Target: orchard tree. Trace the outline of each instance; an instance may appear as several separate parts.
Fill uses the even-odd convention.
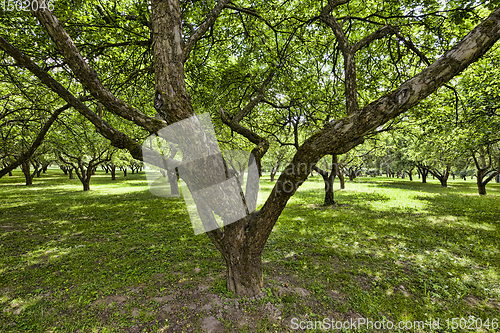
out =
[[[249,77],[236,84],[233,89],[247,92],[238,107],[227,110],[226,123],[232,131],[246,138],[256,146],[253,150],[255,162],[259,164],[269,145],[265,137],[246,125],[253,119],[264,118],[261,107],[266,100],[280,99],[280,83],[288,72],[307,71],[308,58],[319,56],[326,61],[322,71],[326,81],[342,82],[343,115],[325,121],[320,130],[309,135],[300,145],[290,163],[284,169],[262,208],[235,222],[206,233],[227,262],[227,288],[241,295],[259,294],[263,283],[261,254],[275,224],[289,199],[306,179],[319,159],[327,155],[342,155],[363,141],[365,136],[417,104],[460,73],[489,50],[500,36],[500,9],[495,10],[479,24],[477,18],[495,8],[489,4],[463,7],[461,3],[429,1],[427,9],[418,1],[380,3],[339,0],[326,3],[289,1],[278,5],[272,2],[243,2],[237,5],[225,0],[212,3],[151,0],[131,5],[125,2],[98,10],[105,4],[91,1],[81,2],[72,10],[63,2],[56,2],[54,11],[40,10],[33,13],[40,26],[27,14],[18,19],[13,12],[1,18],[0,47],[9,57],[7,61],[31,72],[45,85],[83,115],[117,148],[128,149],[134,158],[143,159],[141,144],[112,124],[112,119],[121,118],[153,134],[166,126],[176,124],[188,135],[176,142],[184,160],[217,150],[217,144],[206,140],[205,130],[195,117],[195,105],[201,105],[200,100],[215,100],[217,93],[204,86],[204,95],[189,95],[200,72],[211,72],[210,77],[236,66],[250,70]],[[220,216],[231,216],[232,204],[221,200],[223,191],[215,187],[210,196],[196,198],[198,212],[215,224],[214,213]],[[144,100],[116,86],[154,73],[154,88],[140,96],[154,95],[153,104],[156,110],[144,106]],[[216,184],[224,161],[215,158],[199,161],[196,178],[205,180],[205,184]],[[86,91],[111,114],[101,116],[74,95]],[[74,78],[69,89],[60,83],[67,72]],[[18,20],[31,25],[32,29],[17,28]],[[124,61],[128,57],[138,60],[134,66]],[[431,64],[415,61],[424,57],[431,59]],[[237,195],[241,191],[237,187],[228,189]],[[50,66],[57,66],[66,70],[57,72]],[[185,179],[189,189],[197,185]],[[103,27],[96,34],[95,25]],[[53,44],[44,40],[49,35]],[[147,81],[142,89],[152,86]],[[72,83],[82,85],[77,90]],[[339,49],[341,56],[334,58]],[[380,81],[381,72],[386,79]]]
[[[56,134],[51,137],[51,141],[59,160],[68,167],[71,179],[73,170],[82,184],[84,192],[90,190],[90,180],[96,169],[101,164],[110,161],[116,148],[111,147],[105,139],[93,130],[92,125],[88,122],[79,114],[74,114],[70,118],[63,119],[69,123],[64,123],[59,126]]]

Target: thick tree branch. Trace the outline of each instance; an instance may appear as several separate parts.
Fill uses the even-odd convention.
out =
[[[0,170],[0,178],[4,177],[3,176],[16,168],[31,157],[36,150],[41,144],[46,134],[53,123],[62,112],[71,107],[68,103],[62,107],[55,110],[51,116],[47,120],[44,125],[41,129],[35,140],[27,151],[25,152],[18,158],[7,166]]]
[[[390,34],[394,33],[395,28],[390,26],[384,26],[371,34],[363,38],[354,44],[352,48],[353,52],[355,53],[361,49],[368,46],[371,43],[376,40],[381,39]]]
[[[123,133],[115,129],[105,121],[97,115],[86,105],[46,72],[4,39],[0,36],[0,48],[16,60],[17,63],[27,69],[32,73],[43,83],[91,122],[92,122],[98,132],[110,141],[113,146],[122,149],[127,149],[135,159],[143,160],[142,146]],[[169,161],[174,166],[176,161]],[[164,165],[159,165],[159,167],[164,167]],[[155,152],[150,153],[155,155]]]
[[[221,12],[230,0],[219,0],[211,12],[200,26],[195,31],[189,38],[185,44],[183,50],[183,57],[182,62],[185,62],[188,58],[191,51],[194,47],[197,41],[201,39],[206,32],[215,22]]]
[[[82,56],[71,38],[66,32],[55,16],[48,10],[39,10],[34,12],[35,15],[48,33],[65,59],[68,65],[84,87],[99,101],[110,111],[123,118],[129,120],[153,133],[166,126],[166,123],[160,120],[149,117],[128,105],[123,101],[118,98],[105,88],[100,80],[96,71],[88,65]],[[44,0],[35,0],[40,2]]]

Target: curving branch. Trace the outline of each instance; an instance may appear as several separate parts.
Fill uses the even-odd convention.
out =
[[[199,26],[189,38],[183,47],[182,62],[185,62],[188,58],[190,53],[194,47],[197,41],[200,40],[209,28],[212,27],[221,12],[229,2],[229,0],[219,0],[213,9],[202,24]]]
[[[153,133],[167,125],[164,121],[149,117],[132,107],[128,105],[105,88],[95,70],[89,66],[72,40],[53,13],[48,10],[36,10],[34,14],[48,33],[65,59],[68,65],[84,87],[111,112],[140,126]],[[45,0],[34,0],[41,2]]]
[[[122,149],[127,149],[135,159],[143,161],[143,155],[142,146],[121,131],[118,131],[96,114],[87,106],[81,100],[76,97],[57,81],[20,51],[0,36],[0,48],[12,57],[19,64],[31,72],[44,84],[91,122],[99,133],[110,141],[112,146]],[[176,166],[176,161],[171,161],[160,155],[160,158],[155,160],[169,160],[169,165]],[[147,153],[157,154],[153,151]],[[159,167],[165,167],[162,163]]]
[[[335,17],[330,14],[333,9],[339,5],[347,3],[349,1],[341,0],[334,1],[332,0],[321,10],[320,18],[324,23],[332,29],[338,43],[344,59],[345,85],[345,93],[347,114],[352,114],[359,110],[356,76],[356,70],[355,53],[361,49],[367,46],[375,40],[384,38],[387,34],[393,34],[394,28],[389,26],[384,26],[371,34],[363,38],[355,44],[350,43],[347,36],[343,30],[342,26]]]
[[[62,107],[58,108],[49,118],[41,129],[35,140],[27,151],[22,154],[14,161],[13,161],[7,166],[0,170],[0,178],[1,178],[8,173],[16,168],[30,158],[36,150],[41,144],[46,134],[51,126],[61,113],[71,107],[68,103]]]

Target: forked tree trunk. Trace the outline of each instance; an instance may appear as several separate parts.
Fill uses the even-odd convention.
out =
[[[260,211],[250,215],[256,220],[245,223],[244,219],[225,227],[223,231],[219,230],[209,233],[210,238],[225,256],[228,267],[228,288],[238,294],[252,296],[259,293],[262,285],[261,253],[275,223],[291,197],[302,182],[306,180],[312,166],[323,156],[334,153],[343,154],[362,142],[365,135],[416,105],[485,54],[500,37],[500,9],[494,12],[451,49],[433,63],[389,93],[358,110],[356,85],[355,58],[354,53],[369,43],[370,35],[351,46],[341,27],[330,14],[334,6],[346,1],[330,1],[321,13],[320,19],[332,28],[343,51],[346,76],[345,92],[348,117],[330,121],[317,133],[306,139],[298,149],[292,161],[280,177]],[[186,87],[184,64],[197,41],[209,30],[228,1],[220,0],[205,21],[189,37],[183,36],[181,0],[152,0],[151,5],[152,44],[155,79],[155,92],[154,105],[159,115],[169,125],[192,116],[194,112]],[[109,109],[145,128],[153,129],[150,121],[141,121],[143,117],[104,88],[85,61],[72,41],[51,11],[38,10],[35,14],[45,30],[49,33],[71,69],[80,82]],[[57,86],[26,59],[16,53],[4,39],[0,38],[0,46],[38,76],[46,84],[87,115],[85,108],[63,91],[64,87]],[[278,188],[290,183],[294,190],[286,193]],[[107,137],[115,139],[116,134],[106,131]],[[141,157],[135,148],[129,148],[137,157]],[[96,126],[105,127],[100,121],[93,121]],[[305,163],[307,168],[300,168],[300,163]],[[211,147],[207,144],[198,150]]]
[[[289,199],[308,176],[311,168],[322,157],[329,154],[343,154],[362,142],[364,135],[413,107],[482,56],[500,37],[500,9],[470,33],[453,48],[432,64],[391,92],[358,110],[356,104],[357,92],[354,85],[356,76],[354,62],[354,49],[364,47],[359,44],[349,47],[342,43],[353,63],[347,62],[346,104],[349,116],[326,123],[321,131],[306,139],[298,149],[292,161],[281,175],[263,206],[258,212],[252,213],[250,218],[241,220],[227,226],[222,230],[217,229],[207,234],[226,259],[228,271],[228,289],[242,295],[252,296],[259,293],[262,286],[262,265],[260,257],[266,242],[275,224]],[[184,63],[195,44],[211,26],[227,2],[221,0],[207,19],[189,38],[182,37],[182,12],[179,0],[151,0],[152,39],[155,80],[155,91],[154,106],[160,116],[170,125],[195,114],[186,89]],[[76,47],[68,44],[71,39],[61,32],[63,26],[51,18],[51,11],[36,11],[35,14],[55,41],[78,78],[111,109],[122,107],[119,100],[108,98],[109,94],[100,93],[102,89],[99,82],[94,82],[93,76],[80,55],[74,56]],[[338,25],[329,18],[329,9],[321,12],[321,17],[335,29]],[[124,107],[119,110],[134,120],[134,112]],[[293,190],[286,192],[282,191],[290,183]],[[207,144],[197,150],[205,150],[211,147]],[[198,211],[205,209],[197,205]]]
[[[328,172],[321,173],[321,175],[324,181],[325,192],[324,205],[327,206],[335,205],[334,194],[334,190],[333,188],[335,176],[335,173],[332,169],[332,173],[331,171],[329,175]]]
[[[422,183],[427,183],[427,178],[429,171],[426,167],[418,167],[418,171],[420,176],[421,176]]]
[[[442,173],[436,170],[432,171],[431,169],[430,172],[432,173],[433,177],[437,178],[440,182],[442,187],[447,187],[447,181],[449,177],[450,171],[451,166],[448,164],[447,163],[446,168]]]
[[[280,164],[282,162],[278,162],[278,164],[271,169],[270,176],[270,181],[274,181],[275,180],[275,176],[278,170],[279,170]]]

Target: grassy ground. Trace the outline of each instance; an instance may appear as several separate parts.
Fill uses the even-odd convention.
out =
[[[440,320],[440,332],[448,332],[446,319],[463,318],[461,327],[489,319],[489,331],[493,332],[493,318],[500,319],[500,184],[487,185],[488,196],[477,196],[474,181],[450,181],[450,188],[441,188],[436,180],[425,184],[414,181],[380,178],[363,178],[347,183],[347,189],[335,193],[340,204],[334,208],[322,207],[322,182],[318,177],[306,183],[290,201],[278,222],[263,252],[265,285],[263,296],[251,299],[237,298],[225,290],[225,267],[220,255],[204,235],[194,236],[182,199],[159,198],[149,194],[144,174],[119,177],[114,183],[101,171],[92,179],[90,192],[83,192],[78,180],[67,180],[59,170],[50,170],[30,187],[24,186],[21,172],[0,179],[0,332],[201,332],[205,331],[252,332],[292,332],[292,320],[317,321],[326,317],[339,321],[361,318],[374,320],[411,321]],[[272,184],[265,176],[261,184],[263,198],[271,190]],[[415,331],[430,332],[427,328]]]

